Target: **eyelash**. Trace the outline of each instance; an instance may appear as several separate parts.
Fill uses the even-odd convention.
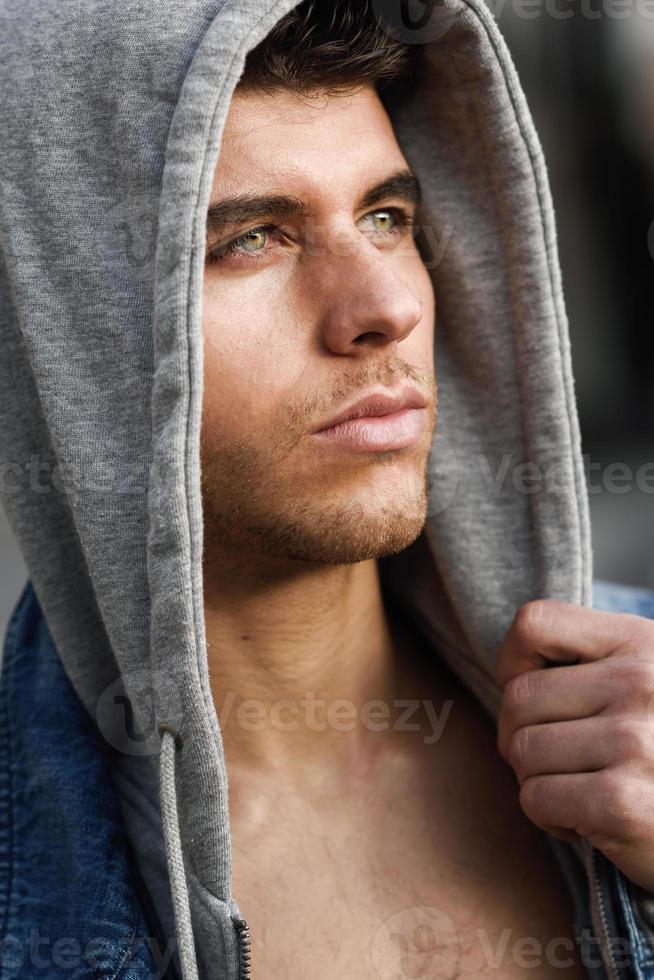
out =
[[[259,232],[271,233],[280,229],[274,223],[249,229],[223,246],[217,251],[211,251],[206,254],[206,264],[216,264],[222,262],[230,255],[236,255],[245,262],[254,262],[269,249],[265,249],[250,255],[237,251],[237,246],[249,235]],[[398,222],[396,227],[387,233],[381,232],[379,234],[404,234],[415,226],[415,217],[405,209],[398,207],[390,207],[375,210],[363,216],[364,218],[383,213],[392,214]]]

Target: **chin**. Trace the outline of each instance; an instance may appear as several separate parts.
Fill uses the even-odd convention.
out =
[[[386,523],[381,527],[372,525],[368,528],[357,528],[357,534],[344,543],[341,552],[340,564],[348,564],[391,556],[399,553],[408,547],[418,538],[424,527],[426,517],[414,520],[401,519]]]
[[[333,478],[311,479],[311,488],[301,493],[296,479],[294,486],[284,481],[265,492],[230,500],[226,508],[225,494],[213,493],[208,485],[204,498],[206,550],[227,550],[241,557],[258,555],[281,563],[331,565],[353,564],[399,553],[415,541],[424,528],[428,511],[427,465],[407,465],[408,460],[389,459],[385,466],[370,468],[336,486]]]
[[[427,516],[428,500],[426,491],[422,488],[409,495],[385,495],[361,492],[342,502],[323,501],[322,506],[303,509],[305,519],[311,515],[311,520],[277,525],[280,535],[275,543],[289,559],[331,565],[352,564],[397,554],[414,542],[423,530]]]

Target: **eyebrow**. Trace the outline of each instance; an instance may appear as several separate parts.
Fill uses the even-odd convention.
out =
[[[263,220],[268,217],[307,217],[311,211],[309,204],[301,199],[293,196],[279,195],[266,195],[262,196],[237,196],[214,202],[208,207],[206,229],[207,237],[217,235],[230,226],[237,226],[250,221]],[[390,197],[399,198],[412,205],[418,206],[422,199],[422,191],[419,179],[411,169],[399,169],[366,190],[356,209],[371,207]]]

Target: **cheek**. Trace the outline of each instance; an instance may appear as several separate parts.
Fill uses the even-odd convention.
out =
[[[288,317],[285,328],[267,313],[271,309],[279,311],[279,305],[271,306],[267,301],[253,304],[242,295],[237,303],[222,294],[219,304],[214,293],[213,301],[205,295],[203,322],[204,387],[203,396],[203,422],[214,441],[222,433],[228,438],[247,437],[249,442],[257,440],[257,433],[266,433],[274,423],[278,405],[284,405],[288,394],[302,376],[303,358],[288,334]]]
[[[399,346],[403,357],[418,367],[430,377],[434,377],[434,337],[436,322],[435,299],[434,290],[430,275],[423,263],[411,262],[410,266],[403,271],[403,277],[415,295],[421,300],[423,308],[423,315],[421,320],[407,338]]]
[[[241,344],[237,344],[223,337],[218,344],[213,336],[205,339],[204,358],[203,422],[210,429],[213,439],[218,438],[221,433],[227,437],[237,438],[240,433],[248,433],[248,438],[252,437],[257,428],[265,427],[265,403],[270,396],[262,369],[261,359],[256,350]]]

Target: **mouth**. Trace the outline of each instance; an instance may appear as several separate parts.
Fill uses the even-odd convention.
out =
[[[422,438],[429,418],[428,399],[417,389],[411,386],[394,393],[382,391],[373,392],[343,411],[328,423],[324,424],[312,433],[313,438],[324,444],[330,444],[356,452],[376,452],[405,449],[412,446]]]

